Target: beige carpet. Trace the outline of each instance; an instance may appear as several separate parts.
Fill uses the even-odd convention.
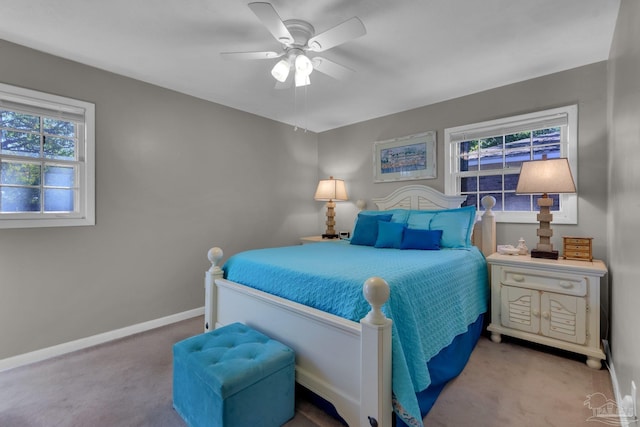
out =
[[[0,427],[114,427],[118,426],[181,427],[186,426],[173,409],[171,404],[172,344],[202,331],[202,318],[196,318],[61,357],[0,373]],[[427,426],[563,426],[598,425],[602,423],[585,421],[593,412],[582,404],[590,393],[599,392],[613,399],[608,371],[594,371],[578,360],[551,354],[514,343],[494,344],[482,337],[463,373],[446,387],[430,414],[424,419]],[[296,417],[285,425],[292,427],[336,426],[341,425],[303,399],[296,402]]]

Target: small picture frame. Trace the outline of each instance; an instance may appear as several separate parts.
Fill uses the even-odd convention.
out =
[[[388,140],[374,142],[373,150],[374,178],[375,183],[394,181],[425,179],[433,179],[437,177],[436,170],[436,131],[427,131],[422,133]]]

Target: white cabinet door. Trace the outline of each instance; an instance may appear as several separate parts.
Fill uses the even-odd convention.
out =
[[[567,295],[544,292],[541,296],[541,330],[542,334],[554,338],[578,344],[585,344],[586,340],[586,302],[584,298]]]
[[[529,332],[536,333],[540,330],[540,299],[539,292],[534,290],[508,286],[502,286],[501,293],[501,324],[505,327]]]

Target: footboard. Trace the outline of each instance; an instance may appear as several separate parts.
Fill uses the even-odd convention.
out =
[[[350,426],[392,425],[391,382],[391,320],[385,317],[380,309],[389,297],[389,286],[382,278],[370,278],[363,284],[363,292],[371,307],[369,314],[358,323],[223,279],[220,263],[223,256],[222,249],[214,248],[209,251],[208,257],[212,264],[205,277],[205,331],[234,322],[242,322],[291,347],[296,352],[296,381],[333,404]]]

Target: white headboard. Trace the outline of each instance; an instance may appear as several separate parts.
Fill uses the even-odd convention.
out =
[[[394,191],[389,195],[383,198],[375,198],[371,200],[377,205],[379,210],[387,210],[401,208],[401,209],[424,210],[458,208],[466,200],[466,196],[448,196],[430,187],[422,185],[407,185]]]
[[[414,184],[405,186],[395,190],[389,195],[383,198],[373,198],[372,200],[379,210],[401,209],[426,210],[446,209],[457,208],[466,200],[466,196],[454,196],[446,195],[428,186]],[[496,251],[496,233],[495,218],[492,209],[495,204],[495,199],[490,196],[484,196],[481,202],[485,210],[480,219],[475,225],[472,238],[473,244],[479,248],[486,257]]]

